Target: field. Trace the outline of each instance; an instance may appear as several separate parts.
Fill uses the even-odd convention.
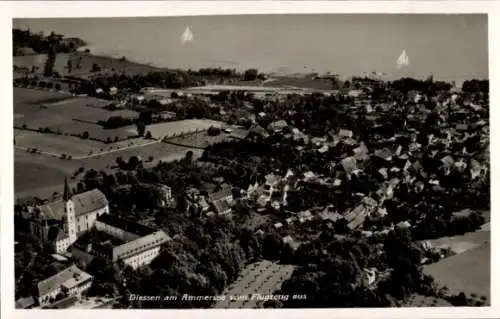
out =
[[[101,108],[110,102],[88,97],[76,97],[55,92],[21,88],[14,88],[14,111],[15,115],[14,124],[17,127],[25,126],[30,129],[48,128],[55,132],[59,132],[65,134],[81,134],[88,131],[90,137],[105,141],[108,137],[113,140],[117,137],[123,139],[135,134],[135,130],[131,135],[125,128],[111,129],[104,129],[100,126],[96,124],[98,120],[105,120],[112,116],[118,116],[134,118],[139,115],[134,111],[126,110],[111,111]],[[45,105],[42,109],[41,105]]]
[[[490,241],[490,231],[477,231],[475,232],[467,233],[463,235],[450,237],[443,237],[438,239],[430,240],[428,241],[435,247],[449,247],[456,253],[462,253],[469,250],[479,247]]]
[[[202,130],[208,130],[209,127],[213,126],[222,127],[225,123],[208,120],[190,119],[192,120],[186,120],[178,121],[156,124],[148,125],[147,130],[151,132],[153,138],[163,139],[161,138],[167,137],[167,138],[182,134],[191,133]],[[131,128],[127,131],[132,134],[137,132],[135,128]]]
[[[165,161],[171,161],[183,159],[188,151],[193,151],[195,159],[202,155],[203,151],[199,149],[194,149],[173,145],[167,143],[153,142],[152,144],[146,145],[140,145],[126,149],[116,150],[112,152],[81,159],[64,160],[53,157],[43,155],[33,154],[20,150],[15,150],[15,194],[17,199],[35,196],[42,198],[48,197],[55,191],[60,192],[63,186],[64,177],[70,177],[79,167],[83,167],[87,170],[92,169],[98,170],[113,171],[112,167],[116,165],[116,158],[120,156],[125,159],[127,159],[132,156],[140,156],[146,161],[150,155],[154,160],[146,165],[154,165],[160,160]]]
[[[83,140],[76,137],[51,134],[45,134],[29,131],[15,130],[16,142],[16,146],[20,148],[36,148],[47,153],[53,153],[58,155],[63,154],[70,155],[73,157],[84,156],[90,153],[96,152],[105,147],[108,148],[109,146],[97,141],[89,140]]]
[[[37,190],[43,188],[47,188],[46,196],[50,196],[54,190],[51,187],[59,185],[62,187],[57,190],[61,191],[64,180],[64,178],[69,176],[75,171],[78,166],[78,161],[65,161],[54,158],[30,154],[26,152],[16,150],[14,162],[14,187],[16,198],[30,196],[29,192],[33,191],[34,196],[38,196]]]
[[[486,296],[490,301],[490,252],[491,246],[489,241],[476,248],[467,251],[444,259],[436,263],[428,265],[424,267],[424,272],[433,276],[438,281],[440,285],[446,285],[450,290],[450,292],[455,294],[462,292],[469,294],[475,294],[479,296]]]
[[[261,308],[263,302],[251,297],[252,294],[269,295],[280,289],[282,283],[290,277],[294,270],[294,266],[290,265],[282,265],[274,263],[270,261],[264,260],[264,261],[248,265],[242,272],[239,278],[225,290],[223,294],[226,295],[226,299],[215,304],[215,308]],[[231,300],[229,296],[242,297],[237,300]],[[244,298],[246,294],[248,297]]]

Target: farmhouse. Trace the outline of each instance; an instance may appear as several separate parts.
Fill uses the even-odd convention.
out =
[[[154,229],[136,222],[120,218],[107,214],[99,217],[95,223],[95,229],[78,239],[72,247],[72,253],[74,257],[82,263],[87,263],[95,257],[100,257],[115,263],[122,262],[136,270],[140,266],[149,264],[160,252],[161,245],[172,239],[162,231]]]
[[[38,290],[38,300],[40,305],[43,306],[53,302],[59,296],[79,296],[91,286],[93,277],[74,265],[44,280],[39,282],[37,286]]]
[[[100,190],[96,189],[72,196],[70,193],[67,180],[66,179],[62,199],[57,200],[35,208],[31,214],[27,215],[31,234],[38,239],[41,245],[49,245],[58,253],[64,253],[71,244],[83,233],[89,230],[93,225],[98,216],[109,213],[109,207],[108,202],[104,194]]]

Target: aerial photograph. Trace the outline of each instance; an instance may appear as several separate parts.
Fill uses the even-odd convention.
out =
[[[271,15],[12,19],[13,52],[14,242],[15,309],[210,309],[418,307],[486,307],[491,305],[488,14],[303,14]]]

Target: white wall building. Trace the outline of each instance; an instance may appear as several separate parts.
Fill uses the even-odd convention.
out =
[[[30,231],[33,236],[38,239],[41,245],[50,244],[57,253],[63,253],[81,234],[86,232],[93,227],[96,218],[104,214],[109,214],[109,204],[104,194],[97,189],[71,196],[67,181],[65,181],[64,193],[62,198],[47,204],[35,208],[29,219]]]
[[[61,294],[68,296],[79,296],[91,286],[93,278],[92,276],[73,265],[54,275],[38,283],[38,299],[41,306],[47,305],[53,302],[56,297]]]

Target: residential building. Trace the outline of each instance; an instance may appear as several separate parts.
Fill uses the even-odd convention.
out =
[[[92,276],[73,265],[54,275],[38,283],[38,299],[40,306],[48,305],[54,301],[59,295],[68,296],[79,296],[91,286],[93,278]]]
[[[158,200],[158,206],[161,207],[167,207],[171,205],[174,201],[174,199],[172,195],[172,188],[166,185],[160,184],[156,186],[159,193]]]
[[[265,176],[264,192],[264,196],[265,196],[270,199],[275,191],[281,179],[280,176],[271,173]]]
[[[231,206],[233,203],[233,199],[232,188],[229,186],[225,186],[220,190],[209,194],[208,198],[210,203],[214,208],[218,215],[223,215],[231,213]]]
[[[103,214],[109,214],[109,207],[108,202],[104,194],[97,189],[92,190],[72,196],[66,179],[64,189],[64,193],[62,198],[35,208],[27,217],[30,225],[30,231],[33,236],[39,240],[40,245],[50,244],[57,253],[64,253],[71,244],[82,234],[92,228],[96,219]]]
[[[283,120],[278,120],[280,121],[271,122],[267,128],[267,130],[274,133],[281,132],[284,128],[288,127],[288,126],[287,122]]]

